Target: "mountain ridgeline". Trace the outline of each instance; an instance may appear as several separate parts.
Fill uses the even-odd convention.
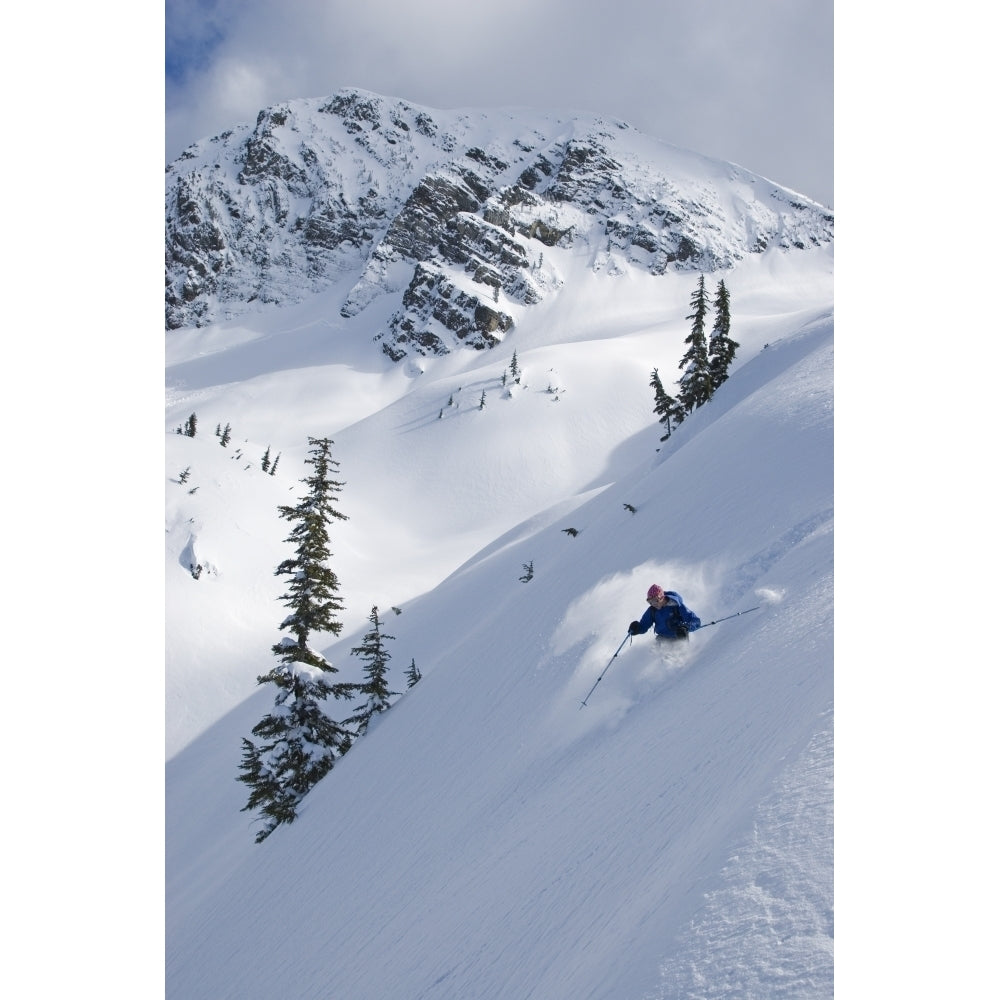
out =
[[[521,111],[439,111],[353,89],[326,98],[293,101],[260,111],[255,126],[241,126],[194,144],[166,168],[165,326],[169,330],[213,324],[262,307],[296,304],[317,293],[341,289],[337,326],[359,326],[393,362],[413,355],[444,355],[461,346],[483,349],[495,346],[526,312],[557,291],[563,278],[545,253],[554,246],[586,256],[592,269],[613,276],[635,268],[662,277],[674,272],[712,273],[771,247],[799,250],[833,241],[833,214],[812,201],[734,165],[707,159],[645,136],[624,123],[590,116]]]

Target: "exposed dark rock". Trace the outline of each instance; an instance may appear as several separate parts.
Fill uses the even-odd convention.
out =
[[[390,335],[383,344],[383,351],[397,360],[411,350],[422,355],[448,353],[458,342],[479,350],[499,344],[502,334],[511,328],[513,321],[509,315],[486,305],[477,298],[457,288],[443,273],[419,265],[415,268],[413,277],[402,298],[402,310],[396,313],[390,322]]]
[[[548,246],[556,246],[571,234],[572,228],[560,229],[550,226],[538,219],[534,219],[529,225],[521,227],[519,231],[529,239],[536,239]],[[570,245],[572,240],[568,240],[564,245]]]

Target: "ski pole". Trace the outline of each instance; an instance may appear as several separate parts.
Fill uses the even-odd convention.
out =
[[[609,662],[598,677],[594,684],[581,704],[581,708],[585,706],[589,698],[611,665],[626,642],[632,638],[631,633],[628,633],[614,654]]]
[[[753,608],[747,609],[702,625],[701,625],[699,630],[709,626],[717,624],[721,622],[758,609],[761,607],[759,606]]]

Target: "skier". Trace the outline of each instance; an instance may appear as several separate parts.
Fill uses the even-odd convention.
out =
[[[628,628],[630,635],[645,634],[652,625],[657,642],[666,642],[687,641],[689,632],[701,628],[701,622],[698,616],[687,607],[678,593],[673,591],[665,591],[658,585],[654,584],[649,588],[646,599],[650,606],[644,613],[640,620],[631,622]]]

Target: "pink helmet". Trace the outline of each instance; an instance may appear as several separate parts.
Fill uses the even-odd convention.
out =
[[[653,584],[649,589],[647,593],[647,600],[660,600],[664,595],[663,589],[658,585]]]

